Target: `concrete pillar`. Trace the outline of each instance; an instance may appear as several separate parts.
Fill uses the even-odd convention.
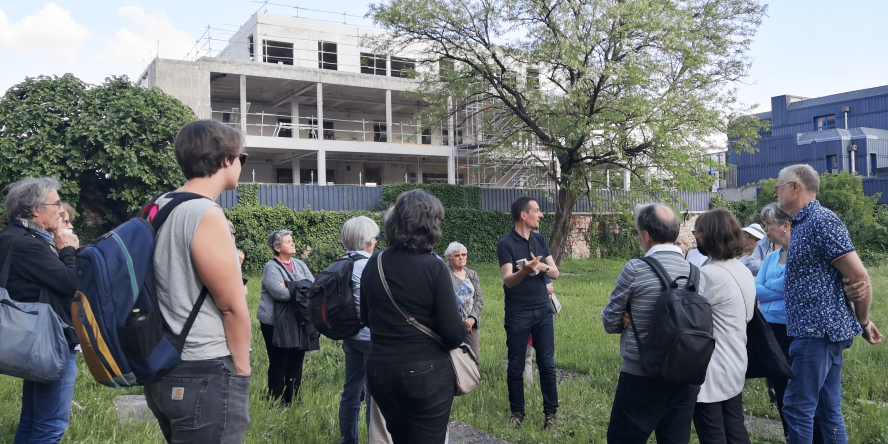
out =
[[[629,191],[630,189],[630,172],[627,170],[624,171],[623,184],[623,190],[625,191]]]
[[[418,144],[422,144],[422,129],[423,129],[421,120],[417,120],[417,133],[415,139],[415,143]]]
[[[301,169],[301,161],[299,158],[291,159],[291,166],[293,174],[292,173],[293,184],[301,184],[301,177],[300,173]]]
[[[417,183],[423,183],[423,178],[422,176],[423,172],[422,163],[422,159],[421,157],[417,157],[416,168],[416,175]]]
[[[393,135],[392,126],[392,109],[391,94],[391,90],[386,90],[386,135],[388,144],[393,142],[392,133]]]
[[[300,136],[298,128],[299,128],[299,99],[295,98],[290,98],[291,117],[292,125],[294,125],[292,132],[294,138],[299,138]]]
[[[317,138],[319,141],[323,140],[323,90],[322,83],[318,82],[317,85],[317,117],[316,121],[317,127]],[[322,173],[321,173],[319,169],[319,178]],[[319,152],[319,160],[321,156]]]
[[[449,153],[447,166],[448,176],[448,184],[456,184],[455,173],[455,141],[456,135],[453,111],[452,97],[448,97],[448,110],[449,114],[448,121],[448,139]]]
[[[246,125],[247,121],[247,109],[246,86],[246,75],[240,75],[240,123],[241,121],[240,129],[245,136],[247,133],[247,129]]]
[[[326,186],[327,182],[326,171],[326,164],[325,151],[322,146],[317,153],[317,162],[318,176],[317,174],[318,185],[322,186]]]

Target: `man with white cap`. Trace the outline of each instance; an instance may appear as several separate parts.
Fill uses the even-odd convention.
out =
[[[747,254],[738,260],[743,264],[756,276],[761,266],[764,259],[770,251],[770,243],[767,238],[764,230],[757,222],[743,228],[744,236],[744,243]]]

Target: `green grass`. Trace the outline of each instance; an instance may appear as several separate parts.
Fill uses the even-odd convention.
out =
[[[618,336],[604,334],[599,318],[623,262],[608,260],[565,261],[561,268],[563,277],[556,281],[556,292],[563,305],[563,312],[555,317],[556,345],[555,366],[588,375],[588,379],[569,380],[559,384],[559,434],[556,439],[538,429],[543,419],[538,380],[526,393],[528,420],[520,431],[505,426],[509,411],[505,372],[506,366],[503,295],[498,267],[493,264],[475,264],[485,295],[485,308],[481,321],[481,357],[482,385],[474,392],[457,400],[450,419],[464,422],[510,443],[603,443],[620,365]],[[335,443],[339,438],[337,414],[344,374],[343,355],[338,343],[322,338],[320,350],[307,354],[300,402],[283,411],[265,402],[267,358],[258,323],[253,319],[252,381],[250,414],[252,419],[245,443],[286,442],[309,443]],[[846,352],[843,374],[843,409],[851,443],[888,443],[888,407],[866,402],[888,403],[888,381],[885,377],[888,360],[886,345],[870,346],[858,338],[852,348]],[[120,394],[140,393],[140,389],[116,390],[96,384],[78,355],[79,373],[73,398],[82,408],[74,407],[70,426],[63,443],[162,443],[163,439],[155,422],[119,425],[112,402]],[[21,381],[0,375],[0,443],[12,441],[19,414]],[[888,332],[888,265],[870,270],[874,285],[875,309],[871,319]],[[769,404],[762,380],[747,383],[744,401],[745,411],[756,416],[779,419],[776,410]],[[259,298],[258,278],[250,281],[249,305],[254,314]],[[362,416],[361,441],[367,442]],[[753,437],[753,442],[769,442],[759,437]]]

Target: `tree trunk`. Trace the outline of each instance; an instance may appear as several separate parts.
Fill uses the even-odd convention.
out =
[[[568,242],[568,238],[572,228],[570,222],[574,207],[579,197],[572,194],[568,188],[562,188],[558,190],[557,205],[557,209],[555,215],[553,231],[549,240],[550,249],[555,263],[560,266],[565,254],[569,247]]]

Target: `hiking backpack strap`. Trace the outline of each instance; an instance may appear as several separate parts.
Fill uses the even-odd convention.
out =
[[[673,288],[677,288],[677,279],[685,276],[680,276],[673,280],[670,277],[668,273],[659,261],[652,257],[643,257],[639,259],[649,265],[659,277],[661,281],[666,287],[666,289]],[[642,345],[631,312],[631,296],[627,299],[626,312],[629,314],[630,322],[639,352],[641,354]],[[688,288],[695,291],[699,283],[699,269],[691,263],[690,268]]]
[[[141,217],[149,221],[154,229],[156,234],[176,207],[186,202],[193,200],[206,198],[206,197],[195,193],[183,192],[173,192],[159,195],[153,198],[149,202],[141,212]],[[204,284],[198,298],[179,334],[168,339],[180,354],[184,348],[185,341],[192,328],[209,292],[208,288]],[[167,202],[162,208],[155,203],[162,196],[167,196],[171,197],[171,201]],[[172,331],[164,318],[163,323],[165,328],[172,334]],[[159,307],[155,295],[153,303]]]

